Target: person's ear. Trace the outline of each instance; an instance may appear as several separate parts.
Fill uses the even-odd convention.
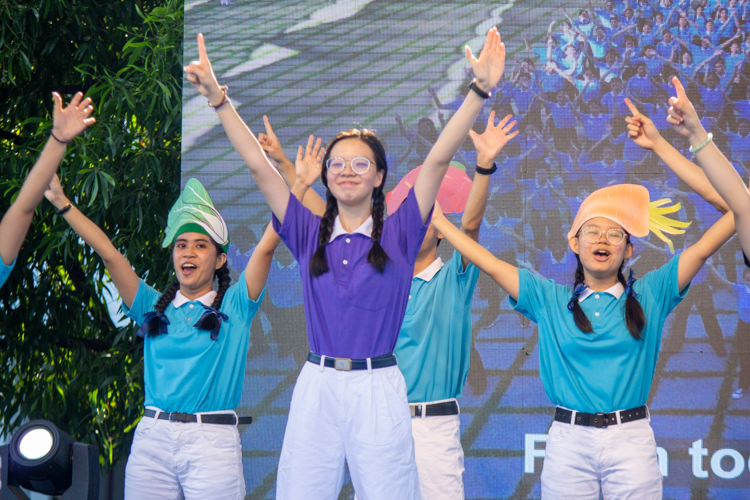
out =
[[[571,249],[575,254],[579,255],[579,253],[578,238],[574,236],[570,238],[568,242]]]
[[[217,256],[215,267],[216,270],[220,269],[227,261],[227,258],[226,253],[222,252],[221,254]]]

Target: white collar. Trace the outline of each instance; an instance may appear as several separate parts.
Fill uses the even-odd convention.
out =
[[[444,263],[440,257],[437,257],[432,263],[419,273],[413,277],[416,279],[420,279],[424,281],[428,282],[441,270],[444,265]]]
[[[583,302],[587,298],[591,295],[595,293],[605,293],[609,294],[613,296],[619,300],[624,291],[624,287],[619,281],[616,284],[606,290],[600,292],[596,292],[588,288],[579,296],[579,303]]]
[[[175,308],[178,308],[185,304],[189,302],[196,301],[200,302],[207,306],[211,306],[215,297],[217,294],[217,292],[212,290],[213,291],[208,292],[202,296],[192,300],[192,301],[186,297],[178,289],[172,302],[172,303]]]
[[[338,237],[342,235],[349,234],[361,234],[368,237],[372,237],[371,236],[373,225],[373,220],[371,215],[366,221],[351,233],[347,232],[343,227],[340,221],[339,215],[335,217],[334,225],[333,230],[329,239],[329,243]]]

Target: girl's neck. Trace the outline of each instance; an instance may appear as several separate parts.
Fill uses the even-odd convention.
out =
[[[367,199],[367,203],[363,203],[356,205],[345,205],[341,203],[338,203],[338,212],[339,220],[342,226],[346,231],[351,233],[357,229],[371,216],[372,212],[371,203]]]
[[[189,289],[183,286],[180,287],[180,293],[184,296],[191,301],[195,300],[205,295],[213,290],[213,283],[209,283],[205,285],[205,286],[193,289]]]
[[[608,277],[604,277],[598,278],[591,275],[584,269],[585,285],[587,285],[590,290],[599,292],[607,290],[613,286],[618,282],[617,275],[613,275]]]

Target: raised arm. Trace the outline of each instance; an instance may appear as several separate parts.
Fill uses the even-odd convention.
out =
[[[184,68],[188,81],[203,95],[207,97],[209,105],[214,107],[231,143],[250,169],[254,178],[275,216],[283,222],[289,198],[289,189],[282,178],[269,161],[264,151],[255,136],[243,121],[227,97],[227,88],[220,86],[213,71],[205,49],[203,35],[199,34],[197,39],[199,55],[199,60],[193,61]]]
[[[64,193],[58,177],[55,174],[44,195],[58,210],[71,206],[63,216],[72,228],[102,259],[112,280],[116,287],[125,305],[131,307],[139,285],[139,279],[128,261],[113,245],[107,235],[72,204]]]
[[[414,186],[414,190],[423,221],[427,221],[441,183],[451,160],[468,133],[484,103],[484,99],[472,91],[467,96],[465,100],[443,129],[436,142],[426,157]],[[502,77],[505,63],[505,47],[496,28],[492,27],[488,32],[484,46],[478,59],[474,57],[469,46],[465,48],[467,58],[471,63],[479,89],[488,93],[495,87]]]
[[[750,256],[750,194],[742,179],[728,160],[708,137],[692,104],[687,97],[684,89],[678,79],[674,77],[673,81],[677,92],[677,97],[671,97],[667,120],[679,134],[687,138],[694,148],[703,145],[695,154],[696,160],[705,173],[708,179],[719,194],[726,202],[730,210],[734,212],[736,225],[745,254]]]
[[[657,154],[660,158],[675,175],[709,203],[722,213],[726,213],[729,209],[728,205],[711,184],[703,170],[686,158],[661,136],[651,119],[641,114],[635,106],[629,99],[624,99],[633,116],[625,118],[628,125],[628,132],[631,140],[642,148],[650,150]]]
[[[695,276],[706,261],[710,257],[735,233],[735,220],[733,212],[728,212],[721,217],[712,227],[708,229],[697,243],[689,247],[681,254],[678,267],[678,280],[680,292],[684,289]]]
[[[442,212],[436,204],[433,214],[432,224],[451,244],[463,257],[487,274],[516,301],[518,297],[519,287],[518,268],[498,259],[478,243],[457,228],[443,216]]]
[[[273,229],[272,224],[269,223],[261,239],[256,246],[245,269],[245,278],[248,291],[248,295],[251,300],[256,301],[259,297],[266,284],[272,262],[274,252],[281,240]]]
[[[0,224],[0,257],[5,265],[11,265],[15,260],[29,229],[35,209],[42,200],[45,192],[57,170],[66,151],[66,144],[95,121],[90,115],[93,110],[90,98],[83,99],[83,94],[79,92],[73,98],[67,107],[62,108],[62,99],[59,94],[53,93],[54,103],[53,126],[52,132],[41,154],[32,168],[22,186],[15,201],[4,215]]]

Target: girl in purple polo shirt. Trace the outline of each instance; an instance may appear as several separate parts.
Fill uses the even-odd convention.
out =
[[[204,47],[202,35],[198,35],[199,59],[185,68],[188,79],[216,110],[232,144],[251,170],[274,215],[274,227],[299,262],[311,352],[301,372],[294,391],[278,470],[276,493],[278,499],[337,499],[343,482],[346,463],[360,499],[417,499],[418,483],[405,383],[392,353],[404,317],[415,262],[429,222],[435,198],[450,161],[471,128],[491,89],[502,79],[506,52],[496,28],[489,30],[479,60],[466,47],[466,54],[476,75],[466,99],[448,123],[424,161],[420,174],[403,205],[384,221],[385,200],[383,190],[388,172],[382,142],[370,131],[353,129],[338,134],[329,144],[321,165],[311,162],[306,172],[323,170],[321,179],[326,187],[326,211],[321,219],[299,203],[314,177],[300,173],[291,191],[268,161],[263,149],[229,102],[226,90],[216,80]],[[300,148],[297,163],[304,163]]]

